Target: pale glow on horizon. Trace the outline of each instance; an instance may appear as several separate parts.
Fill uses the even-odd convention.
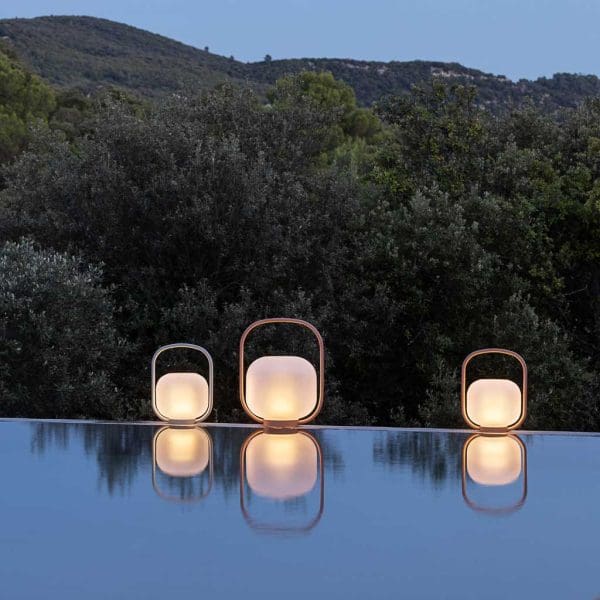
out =
[[[287,434],[262,432],[250,440],[245,452],[246,475],[249,487],[258,495],[277,500],[285,500],[302,496],[310,492],[315,486],[318,476],[318,453],[316,442],[309,436],[302,433],[293,433]]]
[[[522,403],[521,390],[515,382],[505,379],[480,379],[475,381],[469,386],[466,396],[466,411],[469,418],[477,425],[484,428],[506,428],[517,422],[521,415],[522,409]]]
[[[249,366],[246,376],[246,402],[252,413],[267,421],[293,421],[301,419],[311,413],[317,404],[317,374],[312,364],[304,358],[296,356],[265,356],[256,360]]]
[[[466,451],[466,467],[468,475],[475,483],[488,486],[499,486],[511,484],[518,479],[522,470],[522,450],[518,441],[512,436],[489,436],[479,435],[468,443]]]
[[[159,432],[155,441],[155,458],[157,466],[163,473],[173,477],[191,477],[199,474],[205,470],[209,463],[210,457],[210,440],[207,433],[203,430],[195,428],[184,429],[176,428],[166,428]]]
[[[156,384],[156,405],[158,412],[169,420],[176,421],[193,421],[203,416],[208,409],[209,401],[208,381],[198,373],[184,372],[174,372],[163,375]]]

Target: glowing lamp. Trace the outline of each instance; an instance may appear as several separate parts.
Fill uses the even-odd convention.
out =
[[[164,499],[179,502],[196,501],[203,498],[209,493],[212,486],[212,443],[211,438],[207,431],[194,427],[171,427],[167,426],[160,429],[155,435],[153,441],[153,460],[152,481],[154,489],[158,495]],[[193,481],[208,470],[209,476],[208,489],[202,493],[185,496],[168,495],[161,490],[158,483],[157,471],[169,477],[178,479],[186,483],[182,488],[187,494],[195,488],[187,481]]]
[[[516,429],[523,423],[526,417],[527,399],[527,368],[524,359],[517,353],[509,350],[495,348],[478,350],[468,355],[462,364],[461,381],[461,406],[463,417],[469,426],[475,429],[492,432],[501,432]],[[506,379],[497,379],[489,378],[476,380],[467,387],[467,366],[473,358],[485,354],[499,354],[511,356],[517,359],[522,368],[522,389],[513,381]]]
[[[212,411],[213,401],[213,363],[210,354],[203,348],[194,344],[178,343],[161,346],[153,356],[151,366],[152,404],[154,412],[161,420],[173,423],[191,424],[204,421]],[[158,358],[164,351],[174,349],[192,349],[201,353],[206,357],[209,367],[209,378],[208,382],[200,373],[188,372],[171,372],[161,376],[156,382],[156,363]]]
[[[248,369],[246,376],[246,401],[250,410],[255,414],[260,415],[267,421],[296,421],[299,417],[309,414],[317,403],[317,374],[312,364],[305,359],[297,356],[265,356],[254,361]]]
[[[269,427],[292,427],[312,421],[319,413],[323,405],[324,387],[324,345],[321,335],[315,327],[308,322],[298,319],[274,318],[257,321],[249,326],[242,335],[239,354],[240,366],[240,400],[245,411],[252,419]],[[296,324],[310,330],[315,336],[319,347],[319,376],[312,364],[304,358],[297,356],[263,356],[252,362],[245,373],[244,351],[246,339],[253,330],[260,326],[274,323]]]
[[[324,506],[324,481],[322,452],[318,442],[313,436],[304,431],[288,432],[284,430],[257,431],[248,437],[242,446],[240,454],[240,502],[244,519],[255,529],[271,532],[305,532],[313,528],[319,521],[322,515]],[[291,514],[285,503],[309,496],[318,487],[319,495],[319,506],[312,518],[307,522],[291,524]],[[269,514],[269,519],[265,521],[252,517],[246,505],[245,489],[246,485],[254,495],[268,501],[263,510],[263,520],[265,509]],[[273,524],[276,506],[280,506],[284,516],[284,523]]]
[[[462,460],[462,487],[463,497],[468,505],[475,510],[495,514],[509,513],[519,509],[525,502],[527,495],[527,454],[525,444],[515,435],[495,435],[475,434],[467,439],[463,447]],[[468,482],[472,482],[478,488],[489,488],[491,494],[494,499],[492,503],[475,502],[467,493]],[[518,496],[506,504],[507,492],[500,493],[502,488],[512,490],[522,476],[522,486],[518,486]],[[504,498],[504,504],[498,505],[498,498]],[[513,496],[513,492],[509,492],[509,497]]]

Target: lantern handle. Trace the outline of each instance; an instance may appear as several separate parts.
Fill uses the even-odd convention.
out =
[[[151,361],[151,375],[152,407],[155,414],[162,420],[168,422],[170,420],[160,413],[156,404],[156,363],[158,358],[163,352],[174,349],[191,349],[199,352],[204,355],[207,360],[209,369],[209,376],[208,385],[209,389],[207,410],[201,416],[193,421],[197,423],[203,421],[212,412],[213,406],[213,393],[214,367],[212,358],[209,352],[204,348],[198,345],[189,343],[173,343],[159,347],[154,354]]]
[[[305,328],[312,332],[316,338],[319,350],[319,367],[318,390],[318,399],[315,408],[307,415],[296,422],[299,424],[304,424],[309,422],[318,416],[322,409],[324,400],[324,370],[325,354],[323,338],[315,326],[305,320],[290,318],[277,317],[258,320],[249,325],[243,333],[240,340],[239,349],[239,390],[241,403],[244,410],[250,418],[259,423],[264,423],[265,420],[259,417],[252,412],[247,404],[245,396],[245,361],[244,357],[245,343],[248,336],[252,331],[261,326],[269,324],[294,324]]]
[[[483,428],[472,421],[468,415],[466,405],[466,394],[467,368],[472,359],[478,356],[490,354],[497,354],[509,356],[515,358],[521,366],[522,370],[521,410],[521,414],[518,420],[514,423],[498,432],[513,430],[521,426],[525,420],[527,415],[527,391],[528,371],[526,363],[523,357],[518,353],[511,350],[500,348],[484,348],[472,352],[464,359],[461,369],[461,410],[463,418],[472,428],[482,430]]]

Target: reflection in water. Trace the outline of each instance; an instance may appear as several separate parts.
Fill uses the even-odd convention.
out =
[[[262,496],[280,500],[289,499],[307,494],[314,486],[317,480],[318,451],[313,439],[308,436],[296,433],[262,433],[252,438],[246,446],[246,473],[248,484],[255,493]]]
[[[276,533],[306,532],[314,528],[321,518],[324,507],[324,477],[322,451],[318,441],[311,435],[304,431],[297,431],[293,433],[281,432],[257,431],[247,438],[240,451],[240,503],[245,519],[254,529]],[[304,508],[316,489],[318,497],[318,510],[308,521],[298,522],[296,514]],[[256,497],[267,499],[271,502],[257,507]],[[252,514],[248,505],[254,503]],[[258,515],[262,509],[267,515]],[[275,514],[279,514],[279,518],[275,522]]]
[[[387,468],[396,469],[408,468],[422,479],[427,479],[436,487],[440,487],[448,481],[460,481],[461,465],[462,434],[450,435],[443,432],[427,431],[386,431],[380,433],[375,439],[373,447],[373,459],[375,464],[380,464]]]
[[[95,458],[98,469],[98,481],[101,488],[105,486],[110,495],[118,491],[123,494],[130,488],[140,469],[151,465],[151,452],[154,429],[150,427],[143,427],[132,425],[122,425],[118,426],[94,424],[50,422],[31,423],[32,430],[31,447],[33,452],[42,455],[54,448],[69,451],[72,444],[77,443],[82,444],[86,457]]]
[[[490,436],[480,435],[468,440],[466,452],[466,467],[467,473],[472,480],[478,484],[491,486],[496,485],[507,485],[515,481],[520,475],[522,466],[521,447],[512,436]]]
[[[31,424],[32,434],[31,443],[32,451],[41,455],[52,452],[58,449],[62,451],[73,451],[73,446],[82,445],[86,456],[95,459],[97,465],[100,488],[105,488],[111,496],[116,493],[127,494],[138,477],[149,481],[153,462],[153,440],[157,428],[153,426],[140,425],[44,422]],[[237,493],[239,484],[239,449],[245,438],[247,430],[243,428],[210,428],[213,441],[213,462],[214,482],[223,492],[226,497]]]
[[[527,456],[526,447],[517,435],[496,435],[474,434],[465,441],[462,454],[462,494],[467,505],[475,510],[492,514],[506,514],[518,510],[525,502],[527,494]]]
[[[194,427],[186,428],[170,427],[162,427],[155,435],[153,442],[153,458],[152,481],[156,493],[164,499],[180,502],[191,502],[200,500],[208,495],[212,486],[213,477],[212,440],[208,432],[203,429]],[[169,489],[177,488],[177,495],[165,493],[161,488],[158,477],[161,473],[167,476],[166,483]],[[208,472],[208,484],[202,476],[204,472]]]
[[[104,489],[111,495],[116,493],[129,494],[138,477],[145,481],[150,481],[153,464],[154,437],[158,427],[142,425],[43,422],[31,423],[31,451],[40,455],[62,452],[82,451],[76,447],[81,446],[85,455],[96,462],[100,490]],[[219,427],[203,426],[203,430],[211,435],[212,443],[212,465],[214,487],[220,490],[225,498],[239,495],[239,465],[240,449],[247,437],[249,429],[244,427]],[[343,472],[344,464],[342,453],[323,430],[312,432],[322,450],[323,462],[329,473],[335,476]],[[184,485],[181,479],[175,486]]]
[[[154,465],[167,475],[174,477],[191,477],[203,472],[211,461],[212,442],[208,433],[200,428],[188,428],[164,427],[155,434],[154,441]]]
[[[0,561],[3,598],[77,597],[113,598],[135,589],[134,596],[164,598],[197,590],[210,598],[279,597],[386,598],[403,589],[406,597],[437,598],[506,598],[507,578],[519,582],[513,597],[592,598],[597,591],[600,514],[600,435],[540,435],[541,444],[532,444],[532,434],[518,433],[526,447],[530,480],[536,491],[527,496],[527,504],[515,515],[493,517],[469,509],[460,493],[462,479],[453,480],[455,446],[458,442],[460,468],[463,445],[473,432],[420,432],[396,430],[303,428],[317,441],[317,471],[322,450],[327,506],[314,530],[302,536],[264,534],[249,527],[240,511],[240,449],[256,428],[203,426],[213,439],[214,486],[205,501],[185,506],[160,500],[151,483],[153,438],[163,424],[132,425],[81,423],[0,422],[0,465],[3,475],[0,511],[3,516],[0,549],[9,560]],[[471,503],[488,495],[488,506],[510,506],[509,492],[518,503],[526,473],[524,452],[519,476],[513,483],[513,452],[490,452],[473,441],[465,450],[465,482]],[[254,518],[270,524],[276,515],[280,526],[302,525],[318,514],[321,488],[320,473],[311,491],[296,498],[277,499],[259,495],[246,481],[243,491],[246,508]],[[333,451],[343,458],[347,476],[334,477]],[[227,490],[233,476],[236,484],[229,498]],[[496,456],[489,471],[488,455]],[[111,498],[106,481],[114,484]],[[432,578],[432,565],[440,565]],[[309,481],[295,491],[303,492]]]

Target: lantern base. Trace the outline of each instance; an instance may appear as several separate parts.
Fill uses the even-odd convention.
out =
[[[509,428],[505,427],[495,427],[497,428],[489,427],[481,427],[476,430],[483,435],[488,435],[492,436],[497,435],[506,435],[510,433]]]
[[[167,426],[177,428],[191,428],[196,426],[198,422],[195,420],[169,420],[165,422]]]
[[[284,429],[296,429],[298,426],[298,420],[263,420],[263,426],[267,429],[271,430]]]

